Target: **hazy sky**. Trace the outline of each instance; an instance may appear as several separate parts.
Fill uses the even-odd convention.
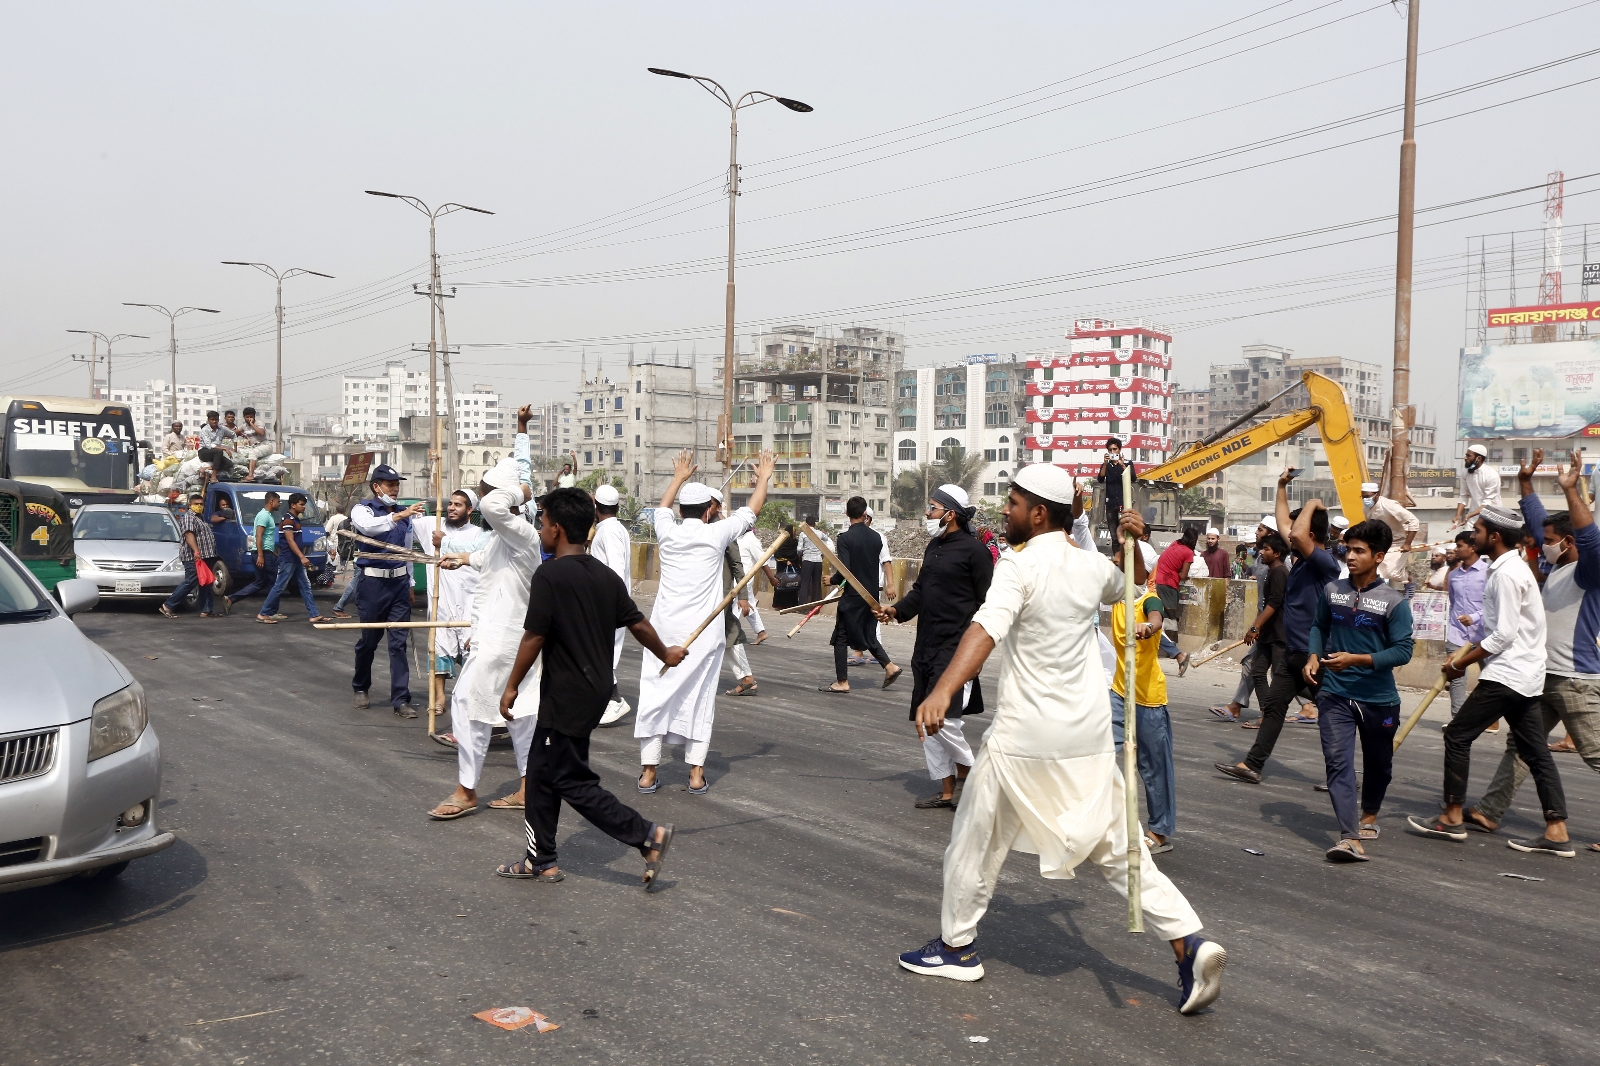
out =
[[[409,292],[425,275],[426,219],[401,203],[362,195],[370,187],[492,209],[439,222],[459,387],[492,382],[514,403],[570,395],[581,361],[696,351],[705,367],[721,349],[727,112],[695,84],[647,74],[662,65],[808,101],[816,112],[797,115],[770,103],[741,112],[740,336],[783,321],[892,324],[908,336],[912,364],[1056,346],[1075,315],[1145,315],[1174,329],[1178,380],[1200,386],[1205,367],[1257,341],[1390,363],[1394,223],[1405,28],[1395,7],[1356,0],[973,4],[746,3],[735,4],[8,4],[0,176],[5,190],[1,389],[81,394],[87,385],[70,327],[156,336],[122,344],[117,383],[166,376],[165,320],[122,300],[218,307],[179,321],[179,377],[231,389],[272,380],[271,279],[219,260],[259,260],[337,275],[289,281],[284,364],[290,410],[337,411],[340,373],[370,371],[427,339],[426,303]],[[1581,223],[1594,218],[1600,154],[1590,130],[1600,85],[1600,55],[1569,60],[1600,42],[1600,2],[1423,2],[1419,99],[1503,78],[1420,106],[1414,402],[1448,409],[1467,315],[1467,236],[1519,228],[1520,303],[1532,303],[1542,214],[1538,190],[1425,213],[1423,209],[1541,184],[1550,170],[1567,172],[1567,285],[1575,299]]]

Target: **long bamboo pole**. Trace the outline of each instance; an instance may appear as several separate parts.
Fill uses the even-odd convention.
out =
[[[745,576],[726,595],[717,607],[679,646],[687,649],[709,625],[721,617],[724,611],[761,570],[766,563],[787,538],[788,534],[784,531],[780,533],[773,543],[763,554]],[[658,676],[665,674],[670,667],[664,663]]]
[[[429,684],[428,732],[431,737],[436,731],[436,717],[438,710],[438,697],[443,684],[436,671],[437,653],[437,632],[435,626],[428,626],[428,657],[426,665]],[[440,457],[436,455],[434,466],[434,485],[436,500],[434,529],[442,531],[444,522],[443,493],[443,482]],[[429,621],[437,622],[438,617],[438,605],[442,582],[441,575],[435,571],[430,573],[430,596]],[[447,446],[443,418],[436,418],[437,439],[442,447]],[[438,283],[437,264],[435,259],[434,289],[436,301]],[[454,414],[451,410],[450,415],[453,422]],[[442,321],[442,305],[439,312]]]
[[[1134,559],[1137,543],[1130,531],[1123,537],[1123,562],[1125,585],[1124,765],[1123,772],[1126,804],[1128,920],[1129,932],[1143,932],[1141,885],[1142,840],[1139,813],[1137,765],[1137,716],[1135,606],[1137,598]],[[1133,502],[1131,468],[1123,467],[1123,500]]]
[[[813,609],[836,601],[840,596],[831,594],[821,599],[777,610],[777,614],[797,613],[803,611],[809,612]]]
[[[1420,703],[1396,733],[1393,743],[1392,751],[1397,751],[1408,735],[1419,721],[1430,704],[1443,691],[1447,683],[1443,672],[1429,689]],[[1477,643],[1469,643],[1461,648],[1448,660],[1453,663],[1457,662],[1476,647]]]
[[[370,622],[313,623],[313,628],[319,630],[387,629],[425,629],[432,630],[440,628],[469,628],[473,624],[469,621],[425,622],[403,621],[405,622]]]
[[[845,579],[848,583],[862,598],[874,613],[882,610],[879,602],[853,574],[842,563],[834,552],[807,522],[802,522],[801,530],[813,543],[824,557]]]
[[[1207,663],[1216,658],[1245,644],[1245,641],[1240,640],[1217,651],[1196,662],[1190,663],[1190,669],[1194,669]]]
[[[800,622],[787,633],[787,637],[791,638],[797,634],[807,623],[819,613],[826,604],[835,602],[841,597],[837,596],[818,603],[802,618]]]

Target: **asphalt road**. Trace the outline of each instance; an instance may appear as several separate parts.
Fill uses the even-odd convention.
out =
[[[522,853],[520,816],[487,810],[453,823],[430,822],[423,813],[451,790],[456,756],[383,707],[351,709],[349,635],[252,624],[248,612],[212,622],[111,606],[79,617],[83,630],[120,657],[145,684],[166,760],[160,819],[180,842],[108,884],[70,883],[0,896],[1,1063],[482,1063],[532,1059],[558,1063],[1329,1062],[1592,1064],[1600,854],[1562,860],[1521,855],[1484,836],[1459,845],[1405,836],[1404,813],[1433,811],[1441,776],[1438,730],[1421,727],[1403,748],[1371,864],[1332,868],[1320,856],[1335,838],[1314,729],[1289,727],[1264,786],[1220,779],[1210,763],[1242,754],[1248,734],[1204,717],[1235,676],[1206,669],[1172,682],[1180,799],[1176,850],[1159,860],[1231,955],[1222,999],[1204,1016],[1178,1016],[1170,948],[1125,930],[1125,906],[1091,870],[1076,881],[1043,881],[1031,856],[1013,855],[979,939],[989,976],[970,986],[901,972],[893,957],[938,933],[940,860],[952,815],[911,807],[931,789],[907,719],[910,677],[885,694],[862,669],[848,698],[816,692],[830,678],[826,623],[753,650],[760,695],[721,701],[705,796],[690,797],[681,761],[664,766],[662,792],[639,797],[631,724],[594,735],[594,764],[624,801],[680,830],[660,888],[647,896],[637,887],[638,857],[565,812],[561,843],[566,882],[551,886],[496,879],[492,867]],[[1577,837],[1600,837],[1600,781],[1573,756],[1560,756]],[[560,1024],[554,1033],[504,1032],[471,1016],[501,1006],[531,1006]],[[493,749],[484,785],[488,797],[515,789],[510,749]],[[1473,783],[1485,785],[1503,742],[1487,737],[1478,747]],[[1531,784],[1508,828],[1534,833]],[[637,688],[639,650],[624,652],[623,691]],[[910,629],[888,634],[890,653],[909,658]]]

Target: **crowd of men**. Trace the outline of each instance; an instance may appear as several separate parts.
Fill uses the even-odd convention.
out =
[[[457,749],[457,787],[428,813],[443,822],[475,814],[486,754],[497,729],[509,732],[522,783],[489,807],[524,811],[526,849],[495,872],[504,877],[560,882],[556,835],[561,802],[642,856],[647,889],[658,875],[675,835],[606,791],[587,760],[592,730],[636,712],[640,796],[658,792],[667,750],[681,747],[689,794],[702,796],[726,651],[739,697],[757,693],[744,626],[765,640],[753,578],[763,572],[785,606],[817,606],[825,565],[837,587],[831,694],[850,693],[849,666],[876,662],[886,689],[904,672],[881,645],[879,626],[916,620],[909,713],[935,793],[915,805],[956,811],[945,862],[940,936],[898,960],[911,971],[969,981],[983,976],[975,934],[1008,851],[1038,854],[1042,877],[1064,877],[1089,860],[1125,895],[1130,847],[1141,850],[1144,919],[1174,947],[1185,1014],[1215,1001],[1227,953],[1201,935],[1200,918],[1150,858],[1173,850],[1178,790],[1163,656],[1189,666],[1166,631],[1180,610],[1179,584],[1191,577],[1249,576],[1258,581],[1259,610],[1244,639],[1249,648],[1235,700],[1210,712],[1255,732],[1248,752],[1215,768],[1231,779],[1260,786],[1294,701],[1304,704],[1293,720],[1318,726],[1338,842],[1324,854],[1334,864],[1369,862],[1389,781],[1402,706],[1393,675],[1414,653],[1407,554],[1421,528],[1414,515],[1366,484],[1366,516],[1352,526],[1316,500],[1290,510],[1291,469],[1278,478],[1275,514],[1263,516],[1253,547],[1231,558],[1215,529],[1190,529],[1158,554],[1139,515],[1118,502],[1106,510],[1115,555],[1097,551],[1081,487],[1056,466],[1024,467],[1010,483],[1003,539],[981,536],[966,492],[952,484],[931,492],[924,519],[929,538],[915,583],[891,603],[886,546],[862,497],[846,502],[849,524],[835,541],[791,525],[771,551],[753,533],[774,464],[762,454],[747,505],[728,509],[722,487],[697,480],[692,455],[680,455],[659,505],[645,516],[655,534],[661,578],[649,618],[633,603],[630,541],[613,487],[534,486],[523,407],[512,456],[452,496],[442,520],[399,502],[401,475],[384,465],[371,471],[371,497],[351,507],[344,536],[354,544],[354,573],[333,614],[365,624],[354,646],[353,705],[368,708],[378,643],[389,646],[389,702],[397,716],[415,717],[407,648],[417,550],[426,557],[435,653],[427,671],[452,725],[435,738]],[[1581,455],[1558,478],[1569,508],[1548,513],[1531,489],[1538,453],[1523,471],[1520,512],[1474,495],[1473,525],[1437,556],[1427,585],[1449,595],[1450,697],[1440,814],[1407,819],[1413,833],[1459,843],[1473,831],[1494,834],[1521,784],[1533,776],[1546,829],[1507,845],[1524,853],[1573,856],[1560,780],[1547,737],[1558,721],[1588,766],[1600,771],[1600,536],[1578,483]],[[295,530],[305,499],[269,497],[256,522],[257,581],[231,601],[268,589],[258,622],[279,622],[278,599],[293,584],[318,620]],[[1139,733],[1137,771],[1149,814],[1140,840],[1128,839],[1119,758],[1131,699]],[[1483,799],[1467,806],[1471,743],[1504,719],[1508,748]],[[186,577],[216,553],[201,507],[180,509]],[[643,646],[637,709],[622,699],[616,677],[625,631]],[[991,652],[1003,660],[1000,691],[986,695],[977,676]],[[1132,615],[1124,597],[1123,536],[1136,542]],[[976,752],[964,730],[965,717],[994,714]],[[1259,720],[1243,720],[1252,695],[1261,703]]]

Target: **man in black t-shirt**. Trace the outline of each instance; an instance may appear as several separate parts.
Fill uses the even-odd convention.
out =
[[[564,880],[556,859],[556,833],[562,800],[612,838],[638,849],[647,861],[643,881],[647,890],[656,879],[673,837],[673,825],[650,823],[602,787],[588,760],[590,734],[598,725],[612,695],[614,635],[622,627],[670,668],[687,655],[683,647],[667,647],[631,599],[624,581],[584,549],[597,514],[590,494],[575,488],[560,488],[542,498],[541,547],[551,556],[533,574],[523,637],[500,703],[501,715],[510,721],[518,689],[537,656],[544,655],[538,716],[528,761],[525,811],[528,848],[524,859],[497,867],[499,876],[554,882]]]

